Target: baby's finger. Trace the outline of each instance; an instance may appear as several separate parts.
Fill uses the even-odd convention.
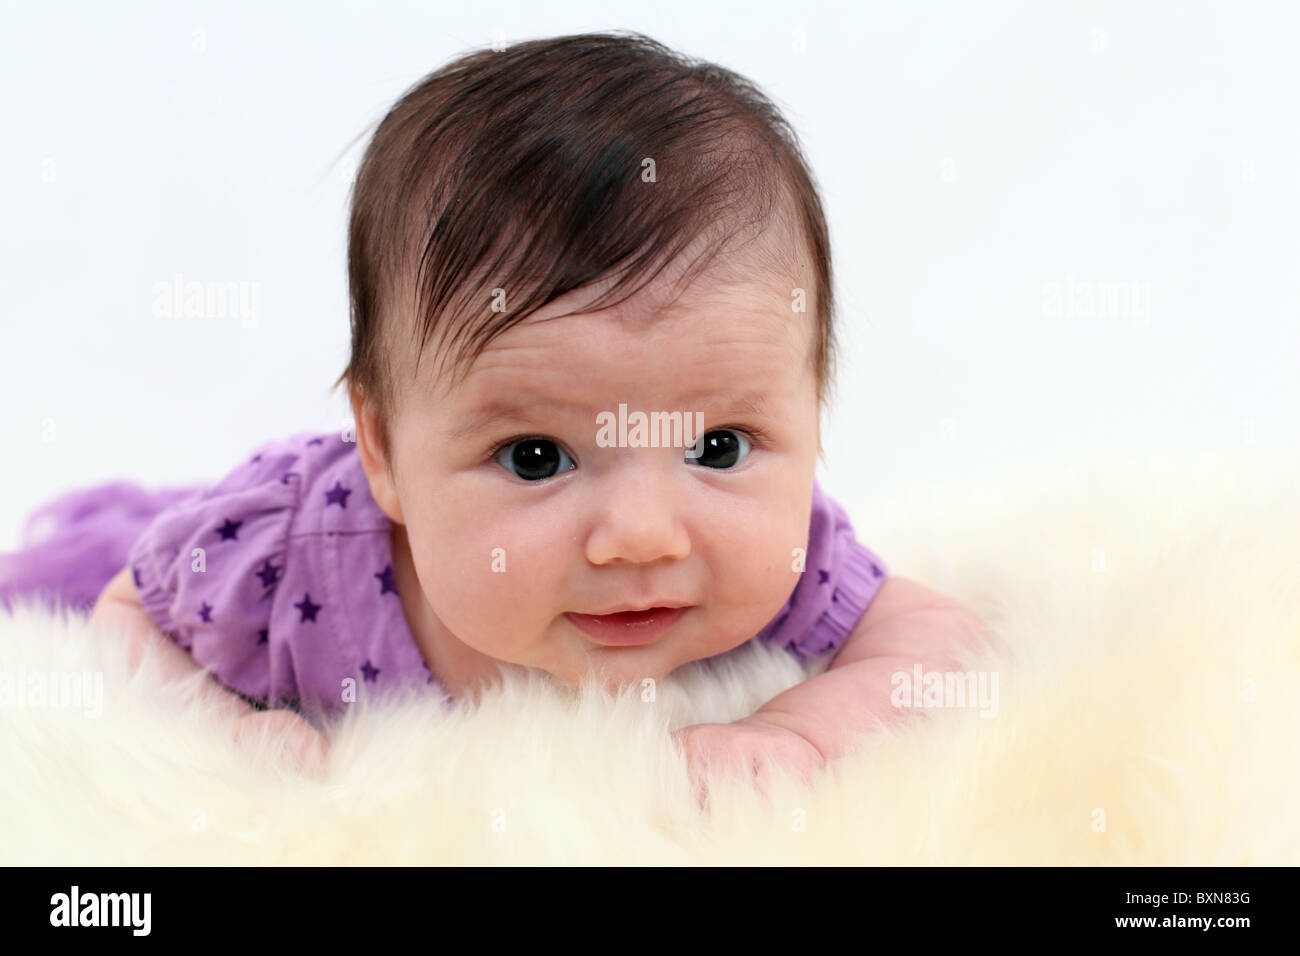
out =
[[[710,795],[708,781],[710,774],[716,773],[719,766],[725,765],[729,756],[724,745],[725,725],[715,724],[699,724],[682,728],[674,732],[672,736],[682,749],[685,755],[688,774],[697,805],[702,810],[708,810]]]

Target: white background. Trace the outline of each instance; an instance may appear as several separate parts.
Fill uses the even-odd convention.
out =
[[[827,486],[886,490],[918,482],[961,483],[1032,458],[1096,461],[1190,449],[1231,451],[1294,444],[1300,360],[1300,68],[1295,49],[1299,20],[1286,3],[899,4],[601,3],[119,4],[7,4],[0,33],[0,432],[5,493],[0,501],[0,548],[16,547],[22,515],[58,491],[120,477],[152,485],[217,479],[258,442],[306,429],[339,427],[348,413],[343,391],[327,394],[348,352],[345,235],[350,143],[418,78],[472,47],[589,30],[628,28],[750,76],[778,102],[800,133],[830,216],[844,356],[836,408],[825,424]],[[188,279],[256,282],[261,293],[259,322],[154,318],[151,289],[179,273]],[[1052,298],[1069,284],[1139,295],[1117,314]]]

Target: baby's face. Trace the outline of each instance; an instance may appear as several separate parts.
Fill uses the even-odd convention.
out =
[[[382,508],[404,527],[430,633],[416,636],[441,681],[439,660],[490,658],[545,670],[572,686],[593,670],[607,687],[664,676],[686,662],[726,652],[752,637],[775,616],[798,581],[794,552],[807,546],[819,424],[815,379],[809,367],[814,318],[811,279],[807,274],[785,276],[755,269],[727,285],[702,277],[664,315],[659,280],[627,302],[601,312],[564,315],[595,295],[579,292],[551,304],[493,341],[457,387],[419,386],[406,396],[392,425],[394,480],[372,471],[371,486]],[[692,423],[703,413],[701,455],[686,447],[608,447],[618,428],[601,432],[597,416],[618,418],[620,404],[631,413],[675,412]],[[671,628],[647,643],[614,645],[585,632],[568,614],[595,614],[613,608],[689,604]],[[808,288],[808,312],[792,312],[792,288]],[[510,406],[509,418],[480,418],[496,402]]]

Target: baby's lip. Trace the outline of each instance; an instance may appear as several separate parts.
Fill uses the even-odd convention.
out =
[[[662,600],[649,603],[625,603],[610,607],[603,610],[587,612],[571,612],[591,616],[602,616],[619,613],[647,611],[653,609],[668,609],[685,608],[695,606],[689,602],[674,600]]]
[[[639,611],[614,612],[604,615],[586,615],[569,612],[565,615],[569,622],[595,643],[610,647],[626,647],[650,644],[659,639],[677,627],[689,608],[680,606],[674,608],[652,608]]]

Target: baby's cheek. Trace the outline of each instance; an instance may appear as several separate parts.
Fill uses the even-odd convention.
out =
[[[445,624],[461,637],[489,653],[499,646],[507,646],[524,639],[565,608],[554,607],[563,589],[556,576],[559,572],[559,561],[553,549],[534,548],[516,538],[508,542],[499,535],[481,532],[461,539],[459,546],[445,550],[437,557],[444,569],[435,609]]]
[[[726,631],[732,646],[753,636],[777,614],[801,577],[797,569],[801,552],[807,545],[806,532],[801,536],[793,529],[797,526],[784,521],[753,527],[742,541],[730,540],[710,550],[713,610],[720,619],[726,622]]]

